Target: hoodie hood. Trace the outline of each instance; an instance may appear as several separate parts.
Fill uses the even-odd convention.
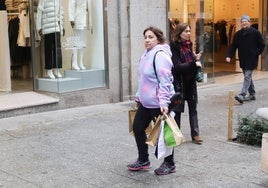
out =
[[[154,55],[156,51],[158,51],[162,50],[163,51],[171,57],[172,55],[172,51],[171,53],[170,46],[166,43],[162,44],[159,44],[155,46],[155,47],[150,50],[151,51],[152,51]]]

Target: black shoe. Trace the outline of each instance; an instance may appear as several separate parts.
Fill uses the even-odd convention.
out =
[[[172,173],[173,173],[177,170],[174,169],[176,168],[175,165],[171,165],[167,162],[164,161],[159,168],[154,170],[155,174],[160,175],[166,175]]]
[[[256,100],[256,99],[255,95],[250,94],[249,96],[245,97],[245,101]]]
[[[250,100],[256,100],[256,99],[255,95],[251,94],[249,96]]]
[[[240,94],[238,95],[236,95],[235,98],[239,103],[243,104],[243,103],[245,100],[245,96],[244,96]]]

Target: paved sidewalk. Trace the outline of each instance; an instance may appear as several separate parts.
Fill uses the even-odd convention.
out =
[[[79,188],[96,187],[118,187],[122,188],[133,187],[208,188],[222,187],[227,188],[268,188],[268,174],[263,173],[260,169],[260,162],[261,148],[249,146],[227,141],[228,119],[228,93],[231,89],[238,93],[241,87],[241,83],[223,85],[215,84],[199,87],[199,100],[198,111],[201,134],[205,142],[201,146],[191,143],[190,138],[187,112],[182,115],[182,129],[187,141],[182,145],[175,148],[175,158],[177,172],[166,176],[156,176],[152,171],[162,163],[151,154],[150,159],[153,166],[149,171],[133,172],[127,170],[126,165],[137,158],[137,152],[134,138],[128,134],[128,121],[127,112],[133,105],[132,101],[114,104],[108,104],[54,111],[10,118],[0,119],[0,187],[7,188],[34,188],[38,187],[45,188],[66,188],[75,187]],[[237,127],[237,117],[253,113],[260,107],[268,107],[268,85],[267,78],[256,80],[257,100],[241,105],[235,102],[234,111],[234,128]],[[150,153],[154,152],[154,148],[150,147]]]

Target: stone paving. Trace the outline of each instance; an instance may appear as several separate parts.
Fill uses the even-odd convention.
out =
[[[128,132],[128,111],[133,105],[133,100],[121,103],[100,105],[54,111],[8,118],[0,119],[0,187],[9,188],[17,187],[28,188],[65,188],[75,187],[79,188],[98,187],[137,187],[204,188],[214,187],[233,188],[268,188],[268,175],[261,171],[260,164],[261,148],[240,144],[227,140],[228,124],[228,93],[232,90],[238,93],[241,87],[241,83],[236,83],[225,85],[214,84],[199,87],[199,97],[198,112],[201,135],[204,140],[202,145],[191,144],[189,132],[188,113],[183,113],[182,118],[182,130],[187,141],[175,149],[176,173],[164,176],[156,176],[153,171],[163,162],[153,156],[154,148],[150,147],[152,169],[147,171],[133,172],[127,170],[126,165],[137,159],[137,151],[134,139]],[[234,109],[233,128],[237,128],[237,117],[255,113],[256,109],[268,106],[268,88],[267,79],[260,79],[255,81],[257,93],[257,101],[246,102],[242,105],[235,102]]]

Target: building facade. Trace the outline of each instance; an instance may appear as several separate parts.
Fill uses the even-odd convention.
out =
[[[1,66],[4,73],[1,75],[0,92],[17,92],[32,91],[59,98],[58,109],[88,105],[119,102],[133,99],[137,86],[137,66],[140,56],[145,49],[143,43],[143,30],[149,26],[155,26],[161,28],[169,40],[171,31],[170,22],[189,22],[192,29],[192,39],[195,49],[204,52],[203,61],[205,77],[204,84],[214,82],[215,73],[226,71],[224,67],[224,57],[235,31],[239,29],[239,22],[242,14],[247,14],[252,18],[252,22],[259,28],[267,43],[267,0],[261,0],[248,1],[242,0],[231,1],[227,0],[205,0],[201,1],[193,0],[156,0],[152,1],[132,0],[22,0],[16,4],[12,1],[5,0],[5,4],[0,13],[2,24],[0,35],[5,41],[0,48],[0,53],[5,58]],[[259,70],[267,71],[267,47],[260,59]],[[240,71],[235,57],[233,62],[227,70]]]

